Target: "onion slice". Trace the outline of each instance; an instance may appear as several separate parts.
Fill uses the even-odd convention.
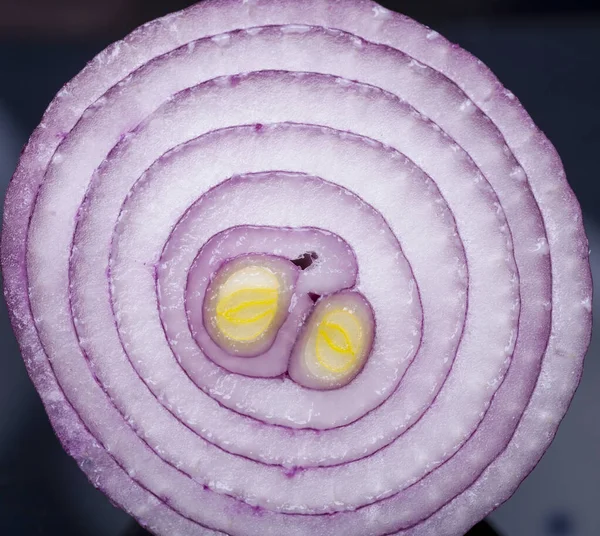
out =
[[[509,496],[547,449],[577,385],[591,330],[591,278],[580,210],[555,151],[516,100],[481,63],[428,28],[366,0],[210,0],[148,24],[100,54],[56,96],[23,153],[6,198],[2,239],[2,266],[10,315],[29,371],[60,440],[97,487],[156,534],[306,535],[461,534]]]

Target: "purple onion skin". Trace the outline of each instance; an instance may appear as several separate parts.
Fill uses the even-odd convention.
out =
[[[537,463],[554,436],[578,384],[591,332],[591,282],[588,247],[579,207],[555,150],[516,100],[481,62],[428,28],[366,0],[209,0],[144,26],[100,54],[56,96],[24,150],[6,195],[1,247],[5,296],[25,363],[61,443],[96,487],[156,535],[344,535],[385,534],[459,536],[508,498]],[[383,425],[372,427],[372,437],[382,448],[351,458],[292,467],[267,461],[278,455],[267,439],[275,428],[293,444],[311,437],[315,453],[364,419],[394,419],[385,409],[407,382],[425,381],[427,369],[418,374],[419,359],[430,339],[415,335],[415,355],[406,356],[406,371],[381,407],[371,406],[350,423],[316,430],[297,422],[288,427],[233,411],[216,398],[206,401],[223,419],[223,428],[255,430],[233,445],[189,417],[195,408],[179,407],[162,389],[177,385],[211,395],[179,370],[175,351],[172,366],[163,376],[151,378],[152,357],[129,365],[115,357],[114,366],[123,367],[122,384],[103,382],[111,370],[95,353],[114,336],[126,355],[130,336],[123,327],[135,319],[127,288],[119,287],[119,277],[131,269],[140,269],[140,287],[155,289],[160,248],[148,266],[136,257],[135,230],[125,224],[151,205],[152,190],[173,163],[204,157],[202,142],[209,146],[211,133],[239,125],[207,122],[206,133],[181,124],[200,139],[170,146],[142,173],[138,189],[119,203],[108,233],[94,229],[97,207],[116,193],[102,190],[100,184],[146,134],[152,141],[152,119],[206,97],[207,113],[191,118],[190,124],[245,111],[235,100],[236,91],[268,99],[271,87],[298,92],[298,103],[312,92],[336,108],[326,125],[316,121],[331,147],[349,160],[363,145],[405,167],[396,176],[419,177],[421,189],[438,198],[439,216],[456,235],[457,281],[468,280],[462,309],[457,298],[457,349],[471,341],[473,321],[484,316],[507,340],[503,355],[495,354],[500,338],[485,357],[497,367],[487,372],[460,356],[434,377],[433,395],[423,413],[388,441],[376,437]],[[466,233],[469,222],[460,210],[475,201],[498,210],[472,214],[482,226],[490,224],[490,241],[497,240],[498,270],[497,297],[488,312],[478,278],[485,272]],[[297,115],[309,123],[320,115],[316,103],[281,119],[276,105],[250,127],[223,136],[222,143],[263,135],[282,143],[286,136],[303,136]],[[379,299],[374,293],[365,239],[347,242],[356,256],[356,278],[340,288],[363,288],[378,320],[372,355],[390,356]],[[449,419],[446,428],[426,427],[449,399],[460,375],[465,391],[480,378],[493,378],[492,386],[470,404],[456,408],[456,413],[478,412],[475,427]],[[414,323],[420,332],[428,328],[432,283],[410,264],[418,252],[398,236],[415,302]],[[292,173],[330,170],[307,141],[288,153]],[[95,267],[80,251],[101,255],[106,293],[87,295],[84,274]],[[454,196],[443,179],[444,166],[458,165],[456,190],[472,180],[473,196]],[[406,155],[411,141],[420,136],[442,141],[433,160],[425,149]],[[399,138],[386,120],[371,122],[387,113],[415,119],[394,125]],[[307,311],[317,304],[322,292],[308,287],[303,297]],[[423,249],[445,246],[449,241],[424,232]],[[97,314],[100,337],[87,316],[110,306],[114,319]],[[179,202],[168,194],[156,214],[157,221]],[[400,473],[407,460],[428,468],[421,474]],[[451,449],[439,458],[430,453],[452,434]],[[146,402],[156,421],[147,422],[136,404]],[[382,210],[380,218],[396,232],[394,214]],[[239,373],[223,377],[223,390],[235,386]],[[143,394],[136,400],[120,396],[130,386]],[[287,83],[283,70],[315,72],[323,75],[292,75]],[[238,170],[238,173],[279,172],[280,168]],[[378,362],[379,357],[352,381],[360,382]],[[260,163],[257,150],[238,158]],[[278,161],[274,142],[272,155],[265,149],[265,162]],[[168,221],[173,228],[183,214],[174,210]],[[455,291],[438,294],[440,301],[461,295]],[[280,217],[274,227],[299,226]],[[347,475],[372,466],[352,482]],[[196,72],[186,88],[176,84]],[[154,231],[153,221],[147,225],[148,244]],[[357,121],[347,126],[343,119],[356,114]],[[160,431],[162,421],[178,434]],[[290,382],[285,377],[254,381]],[[211,115],[220,102],[231,103]],[[313,396],[338,396],[335,390]],[[295,126],[278,129],[286,120]]]

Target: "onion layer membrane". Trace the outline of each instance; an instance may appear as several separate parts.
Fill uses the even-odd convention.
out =
[[[25,149],[6,196],[2,241],[2,264],[6,297],[25,361],[61,442],[96,486],[156,535],[460,535],[511,495],[548,446],[577,386],[591,331],[591,277],[580,211],[555,150],[515,99],[479,61],[428,28],[366,0],[210,0],[145,25],[100,54],[57,95]]]

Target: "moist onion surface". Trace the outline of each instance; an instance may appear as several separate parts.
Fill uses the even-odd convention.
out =
[[[558,154],[515,99],[481,62],[428,28],[366,0],[209,0],[145,25],[103,52],[57,94],[25,149],[5,199],[1,254],[6,297],[25,361],[61,442],[94,484],[156,535],[460,535],[509,497],[548,447],[577,387],[591,331],[591,285],[587,244],[578,203],[569,187]]]

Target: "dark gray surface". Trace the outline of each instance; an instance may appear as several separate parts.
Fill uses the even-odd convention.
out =
[[[476,21],[439,25],[437,29],[481,58],[521,100],[535,120],[557,147],[564,161],[568,177],[583,204],[593,253],[600,248],[600,233],[596,226],[600,204],[600,184],[596,176],[600,136],[600,75],[598,71],[600,47],[600,19],[495,23]],[[9,325],[4,303],[0,303],[0,535],[115,536],[124,533],[130,520],[127,516],[111,506],[107,499],[89,485],[74,463],[64,454],[52,432],[38,397],[28,379]],[[595,337],[587,362],[582,385],[551,449],[513,498],[490,517],[506,536],[597,536],[600,531],[600,427],[597,415],[600,407],[600,340]],[[19,150],[55,92],[106,44],[50,44],[0,42],[0,188],[3,192],[16,163]],[[592,254],[596,279],[600,281],[600,265]]]

